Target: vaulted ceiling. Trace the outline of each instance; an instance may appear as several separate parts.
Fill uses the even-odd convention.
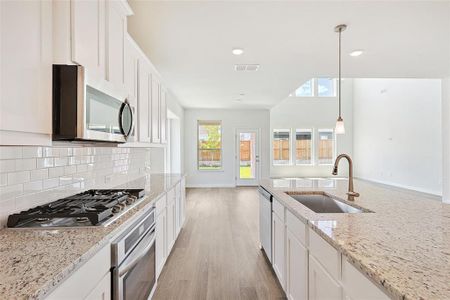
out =
[[[221,108],[257,108],[270,107],[285,99],[287,95],[309,78],[322,76],[332,77],[337,75],[337,35],[334,31],[335,25],[344,23],[349,26],[343,34],[343,77],[364,77],[437,78],[450,76],[450,1],[218,1],[136,1],[129,1],[135,14],[128,21],[128,29],[139,45],[150,58],[167,82],[170,88],[184,107]],[[235,72],[234,64],[261,64],[257,72]],[[364,54],[358,57],[349,57],[349,53],[356,49],[364,49]],[[237,57],[231,53],[233,47],[243,48],[245,53]],[[236,98],[242,98],[243,102],[237,102]]]

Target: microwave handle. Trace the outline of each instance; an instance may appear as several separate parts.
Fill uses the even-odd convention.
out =
[[[124,135],[125,139],[127,139],[129,135],[131,135],[133,130],[134,124],[134,119],[133,110],[127,99],[125,99],[121,106],[119,110],[119,127],[122,134]],[[124,111],[126,106],[128,106],[131,113],[131,127],[127,133],[125,133],[125,128],[124,130],[122,120],[122,115]]]
[[[155,241],[155,228],[154,228],[150,230],[148,234],[151,238],[150,237],[150,242],[142,249],[137,248],[132,251],[139,251],[140,253],[139,255],[132,259],[132,261],[128,263],[123,267],[119,267],[119,277],[121,277],[125,274],[137,264],[147,253],[153,245]]]

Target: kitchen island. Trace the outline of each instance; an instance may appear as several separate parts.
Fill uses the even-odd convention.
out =
[[[381,290],[393,299],[450,299],[450,205],[442,203],[439,197],[421,193],[355,179],[355,191],[360,193],[360,197],[356,198],[354,202],[345,202],[348,183],[347,179],[268,179],[260,181],[261,186],[268,191],[289,211],[332,246],[356,268]],[[344,202],[373,211],[368,213],[315,213],[285,193],[286,191],[295,192],[323,191],[328,195],[340,198]]]

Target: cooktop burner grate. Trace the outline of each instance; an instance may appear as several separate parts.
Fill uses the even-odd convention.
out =
[[[129,199],[136,199],[141,198],[144,194],[144,190],[140,189],[109,189],[107,190],[91,190],[55,201],[48,204],[35,207],[9,216],[7,224],[8,227],[28,227],[26,223],[32,223],[41,224],[36,227],[56,221],[58,219],[72,219],[75,226],[78,224],[87,225],[96,225],[110,218],[118,211],[117,207],[121,207],[120,212],[125,206],[134,203]]]

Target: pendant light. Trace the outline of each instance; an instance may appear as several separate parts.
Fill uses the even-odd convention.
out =
[[[339,115],[336,123],[335,132],[337,134],[345,134],[345,129],[344,122],[341,115],[341,33],[348,27],[344,24],[342,24],[335,27],[335,32],[337,32],[339,36],[338,49],[338,95],[339,111]]]

